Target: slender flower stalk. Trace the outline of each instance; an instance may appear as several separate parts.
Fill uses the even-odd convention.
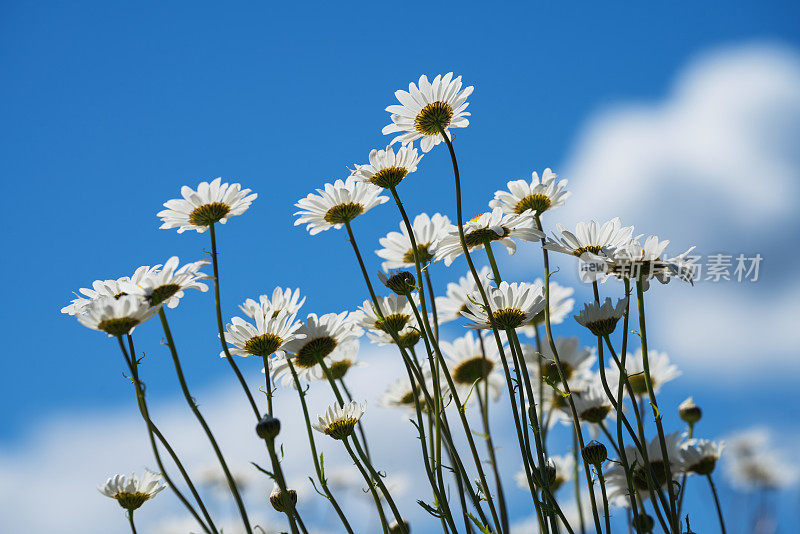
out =
[[[389,526],[377,492],[375,488],[375,484],[354,452],[347,439],[342,440],[342,441],[349,455],[364,479],[373,498],[377,510],[384,534],[389,534]],[[401,521],[399,524],[403,524]]]
[[[722,534],[726,534],[726,529],[721,507],[715,484],[714,483],[710,472],[707,476],[710,488],[712,492],[718,517]]]
[[[129,521],[130,529],[131,527],[132,534],[137,534],[137,531],[134,522],[133,516],[134,514],[133,510],[130,510],[127,514]]]
[[[209,426],[202,415],[188,388],[171,331],[163,307],[159,309],[159,316],[180,385],[186,401],[193,413],[203,429],[217,457],[242,520],[247,530],[250,524],[244,503],[242,499],[238,488],[220,448]]]
[[[606,534],[611,534],[610,519],[610,514],[607,494],[605,480],[602,468],[597,467],[596,471],[598,478],[599,484],[601,488],[603,507],[605,522]]]

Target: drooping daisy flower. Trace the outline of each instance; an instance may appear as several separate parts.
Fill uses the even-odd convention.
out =
[[[247,299],[239,308],[249,317],[254,319],[259,315],[275,317],[280,311],[285,311],[290,314],[296,314],[305,302],[306,297],[300,298],[300,291],[298,287],[293,291],[289,288],[283,289],[277,286],[274,290],[271,298],[267,295],[261,295],[258,301],[251,299]]]
[[[120,506],[129,511],[136,510],[166,487],[162,482],[162,475],[148,471],[145,471],[140,480],[135,473],[128,478],[119,474],[109,478],[106,483],[98,487],[98,491],[111,498],[116,499]]]
[[[550,303],[550,321],[551,325],[559,324],[563,322],[566,316],[572,311],[574,304],[574,299],[570,298],[574,292],[574,288],[562,286],[551,280],[549,289]],[[544,309],[519,330],[528,337],[536,337],[536,326],[541,326],[545,322]],[[533,283],[543,284],[542,279],[538,278]]]
[[[450,219],[436,212],[431,218],[423,212],[415,217],[412,226],[417,247],[420,263],[424,265],[434,258],[436,250],[435,246],[438,241],[448,234],[451,227]],[[415,265],[414,254],[405,224],[400,222],[400,232],[391,232],[379,240],[383,248],[376,251],[377,255],[387,261],[382,262],[382,267],[385,271],[398,268],[411,267]]]
[[[492,311],[492,317],[497,328],[503,330],[517,328],[527,323],[544,308],[545,304],[542,285],[538,284],[531,284],[523,282],[510,284],[504,281],[497,287],[489,287],[486,295]],[[474,295],[467,305],[468,310],[461,314],[470,321],[466,327],[480,329],[492,329],[488,313],[483,304],[480,295]]]
[[[551,456],[546,460],[545,471],[548,477],[549,490],[555,491],[572,479],[575,463],[572,455],[568,454],[557,456]],[[524,471],[520,471],[515,474],[515,480],[517,484],[521,489],[528,490],[529,486],[527,477]]]
[[[588,385],[592,380],[591,368],[596,358],[594,348],[581,347],[579,337],[558,337],[554,342],[564,376],[571,388],[579,390]],[[542,343],[541,351],[542,376],[548,381],[560,386],[561,380],[554,356],[548,343]]]
[[[357,165],[352,174],[360,181],[366,182],[381,188],[391,188],[396,186],[409,174],[415,172],[422,157],[412,145],[406,145],[399,148],[396,154],[390,145],[384,150],[372,150],[369,155],[369,164]]]
[[[650,349],[648,353],[648,360],[651,380],[654,392],[658,393],[664,384],[678,377],[682,374],[675,364],[671,363],[666,353]],[[641,348],[633,354],[628,353],[626,358],[625,367],[631,387],[636,395],[646,395],[647,391],[642,354]],[[607,379],[615,392],[620,377],[618,368],[606,369]]]
[[[69,305],[62,308],[60,313],[65,313],[71,315],[76,315],[82,313],[91,302],[100,298],[107,297],[118,298],[127,294],[123,289],[122,285],[130,280],[128,276],[117,279],[101,280],[97,280],[92,283],[92,289],[84,288],[79,289],[80,294],[84,295],[86,298],[79,296],[71,301]]]
[[[391,333],[400,332],[414,319],[413,310],[407,297],[392,294],[379,299],[380,309],[384,315],[382,320],[373,304],[372,300],[365,300],[362,306],[356,311],[351,314],[351,320],[366,331]]]
[[[475,279],[471,272],[467,272],[464,276],[460,277],[457,283],[448,283],[446,290],[446,296],[436,297],[435,302],[436,302],[438,318],[440,324],[459,319],[462,317],[461,313],[468,310],[467,304],[478,291]],[[479,277],[483,282],[484,288],[488,288],[492,283],[492,274],[489,266],[484,266],[478,272]]]
[[[557,175],[548,168],[543,172],[541,180],[536,172],[532,172],[532,179],[530,185],[524,180],[508,181],[508,191],[497,191],[493,199],[488,205],[493,208],[500,208],[507,214],[520,214],[531,209],[535,214],[540,215],[550,209],[563,205],[572,192],[564,191],[567,184],[567,180],[556,181]]]
[[[611,299],[607,297],[604,302],[600,305],[594,302],[590,302],[585,304],[583,309],[574,317],[577,322],[588,329],[594,334],[598,336],[606,336],[613,333],[620,318],[624,315],[627,304],[627,298],[618,299],[616,306],[612,305]]]
[[[196,191],[187,186],[183,186],[181,190],[182,199],[172,199],[163,204],[167,209],[156,214],[164,221],[160,228],[165,229],[177,228],[179,233],[189,230],[195,230],[201,233],[206,231],[211,224],[218,223],[225,224],[230,217],[243,214],[257,197],[257,194],[251,194],[251,189],[242,189],[239,183],[230,184],[221,182],[221,178],[217,178],[210,182],[201,182]]]
[[[255,325],[239,317],[233,317],[230,324],[226,326],[227,333],[226,340],[230,346],[229,351],[232,355],[247,356],[252,355],[266,357],[281,349],[287,343],[298,338],[303,338],[304,334],[297,333],[303,324],[296,320],[296,316],[285,311],[280,311],[276,317],[257,315],[255,319]],[[219,356],[225,357],[224,350]]]
[[[695,439],[688,440],[682,444],[680,450],[682,462],[684,469],[687,473],[693,473],[701,475],[708,475],[712,473],[721,454],[724,444],[704,439]]]
[[[153,306],[144,298],[134,295],[124,295],[118,298],[110,297],[101,297],[93,300],[83,308],[81,314],[76,317],[82,325],[92,329],[105,332],[110,336],[120,336],[128,334],[138,325],[153,317],[159,310],[161,306]]]
[[[187,289],[197,289],[203,292],[208,291],[208,286],[198,280],[211,278],[199,270],[210,263],[206,259],[187,264],[178,269],[179,259],[176,255],[167,260],[163,267],[159,265],[146,269],[146,273],[140,277],[135,276],[126,282],[121,283],[121,288],[128,294],[140,295],[148,300],[152,306],[163,303],[170,308],[175,308],[183,296],[183,291]]]
[[[547,239],[544,248],[579,257],[588,252],[594,255],[604,257],[608,251],[625,245],[632,240],[633,227],[622,227],[620,218],[614,218],[601,225],[595,221],[583,222],[578,222],[574,233],[570,232],[567,228],[560,224],[556,225],[557,231],[552,238]]]
[[[672,276],[677,276],[686,281],[692,281],[697,266],[688,261],[687,256],[693,251],[694,247],[675,257],[671,258],[662,257],[670,240],[659,240],[657,236],[648,236],[643,245],[638,239],[632,239],[625,243],[610,250],[609,267],[609,273],[621,278],[625,277],[635,279],[642,277],[647,281],[654,277],[664,284],[668,283]]]
[[[474,401],[478,394],[483,395],[486,387],[490,393],[492,398],[495,402],[500,396],[505,387],[505,380],[503,376],[496,343],[492,334],[484,334],[483,339],[483,352],[481,346],[481,340],[471,332],[467,332],[464,336],[456,339],[452,342],[440,341],[439,345],[445,356],[446,362],[460,399],[464,401],[474,387],[476,389],[469,397],[470,402]]]
[[[330,406],[327,410],[324,416],[319,416],[317,423],[312,424],[313,428],[338,440],[343,440],[352,434],[355,426],[358,422],[365,412],[366,404],[360,404],[353,401],[343,406],[336,403]]]
[[[655,488],[665,488],[667,483],[667,461],[674,481],[682,471],[682,466],[680,449],[682,437],[680,431],[665,436],[667,459],[664,458],[658,435],[646,444],[649,462],[649,466],[654,474]],[[624,451],[628,464],[633,470],[632,480],[634,487],[644,502],[649,498],[648,467],[636,447],[626,446]],[[613,464],[606,472],[606,479],[609,498],[616,500],[619,505],[629,506],[628,488],[626,475],[621,462]]]
[[[465,242],[470,251],[482,249],[486,244],[497,241],[504,246],[512,256],[516,250],[515,238],[527,241],[537,241],[545,235],[536,228],[532,210],[519,215],[504,214],[501,208],[495,208],[490,212],[485,213],[468,221],[464,225]],[[436,246],[435,261],[443,260],[448,267],[463,252],[458,229],[455,225],[451,225],[448,232]]]
[[[306,224],[306,228],[312,236],[331,228],[338,229],[358,216],[389,200],[387,196],[380,196],[381,188],[358,180],[353,176],[349,176],[345,181],[337,180],[332,184],[326,183],[323,189],[317,189],[317,194],[312,193],[301,199],[294,205],[301,209],[293,214],[300,216],[294,221],[295,226]]]
[[[301,322],[296,332],[300,336],[283,344],[282,350],[292,355],[292,363],[301,378],[312,379],[320,379],[325,376],[319,362],[327,357],[337,348],[361,336],[364,332],[349,319],[347,311],[339,314],[333,313],[326,314],[319,317],[313,313],[309,314],[305,322]]]
[[[474,91],[472,86],[462,89],[461,77],[453,78],[452,72],[443,76],[437,75],[431,84],[425,75],[421,76],[417,85],[410,83],[408,92],[401,90],[394,92],[400,105],[390,105],[386,109],[391,115],[392,124],[385,126],[382,131],[383,135],[402,132],[391,141],[392,144],[399,141],[406,146],[419,138],[422,151],[426,153],[443,140],[440,130],[450,137],[449,129],[466,127],[469,123],[466,117],[471,114],[465,111],[468,106],[467,98]]]

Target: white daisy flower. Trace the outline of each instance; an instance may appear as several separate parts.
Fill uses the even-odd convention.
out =
[[[163,267],[159,265],[152,267],[141,267],[146,270],[144,275],[140,277],[135,274],[133,278],[120,284],[122,289],[128,294],[138,295],[144,297],[153,305],[163,304],[170,308],[176,308],[186,289],[197,289],[203,292],[208,291],[208,286],[198,280],[211,278],[204,273],[200,272],[201,268],[209,264],[208,260],[202,260],[187,264],[178,269],[179,259],[176,255],[167,260]]]
[[[724,447],[724,443],[711,441],[706,439],[698,439],[694,438],[688,440],[682,444],[680,450],[682,462],[684,469],[687,473],[693,473],[701,475],[708,475],[712,473]]]
[[[580,391],[572,395],[573,401],[580,420],[592,424],[598,424],[604,421],[610,413],[612,409],[612,405],[601,386],[598,379]]]
[[[435,246],[438,241],[448,234],[451,227],[450,219],[443,215],[436,213],[431,217],[423,213],[416,216],[412,224],[412,228],[417,246],[420,263],[424,265],[434,258],[436,250]],[[386,271],[393,269],[415,266],[414,253],[411,245],[411,241],[404,223],[400,222],[400,232],[391,232],[379,240],[383,248],[376,251],[377,255],[385,260],[382,264],[382,268]]]
[[[491,212],[487,212],[468,221],[464,225],[464,231],[465,241],[470,251],[482,249],[488,243],[496,241],[504,246],[512,256],[516,250],[515,239],[530,241],[537,241],[545,235],[536,228],[532,210],[519,215],[504,214],[501,208],[494,208]],[[457,226],[451,225],[448,232],[436,245],[435,260],[439,261],[443,260],[448,267],[463,251]]]
[[[467,272],[464,276],[460,277],[457,283],[448,283],[446,290],[446,296],[435,297],[438,319],[440,324],[459,319],[462,317],[461,313],[468,310],[467,304],[479,290],[474,277],[471,272]],[[483,282],[484,288],[491,287],[493,277],[490,269],[487,265],[478,270],[479,277]]]
[[[666,353],[650,349],[648,353],[648,360],[651,380],[654,392],[658,393],[664,384],[678,377],[683,373],[675,365],[671,363]],[[626,358],[625,367],[631,387],[636,395],[646,395],[647,392],[641,348],[633,354],[628,353]],[[606,369],[607,378],[610,385],[614,385],[611,389],[615,391],[620,378],[618,368]]]
[[[726,467],[727,474],[734,486],[745,491],[758,491],[772,489],[780,489],[794,484],[800,475],[797,463],[787,461],[785,457],[770,446],[771,437],[765,429],[757,428],[737,432],[726,440]]]
[[[571,389],[575,387],[576,391],[585,388],[592,380],[591,368],[596,359],[594,348],[581,347],[579,337],[558,337],[554,342],[560,361],[562,371]],[[552,351],[548,343],[542,343],[540,358],[542,363],[542,375],[548,381],[560,387],[561,379]],[[538,369],[538,364],[534,367]]]
[[[665,488],[667,483],[667,462],[669,462],[670,470],[674,481],[682,471],[681,452],[680,452],[682,436],[679,431],[665,436],[665,441],[668,461],[664,460],[660,443],[659,437],[655,436],[647,445],[647,452],[650,465],[654,474],[656,488]],[[649,470],[637,448],[632,446],[626,446],[624,452],[629,466],[633,468],[632,482],[644,502],[649,498],[648,472]],[[612,463],[610,468],[605,473],[609,499],[615,499],[618,505],[629,506],[628,488],[626,475],[621,462]]]
[[[275,317],[280,311],[285,311],[290,314],[296,314],[305,302],[306,297],[300,298],[300,291],[298,287],[293,291],[289,288],[283,289],[277,286],[273,292],[272,296],[264,295],[259,296],[259,300],[247,299],[239,308],[249,317],[254,319],[259,315]]]
[[[563,286],[551,280],[549,290],[549,294],[550,324],[554,325],[562,323],[568,314],[572,311],[574,304],[574,299],[570,298],[574,293],[574,288]],[[536,326],[541,326],[545,322],[544,309],[519,330],[528,337],[536,337]],[[536,284],[543,284],[542,279],[538,278],[533,282]]]
[[[333,227],[337,229],[376,206],[389,201],[388,197],[380,195],[381,189],[368,183],[357,180],[354,176],[350,176],[345,181],[337,180],[332,184],[326,183],[323,189],[317,189],[317,194],[312,193],[301,199],[294,205],[300,208],[294,215],[299,217],[294,221],[295,226],[306,224],[306,228],[312,236]]]
[[[167,209],[156,214],[164,221],[160,228],[165,229],[177,228],[179,233],[189,230],[195,230],[200,233],[205,232],[210,225],[218,222],[222,224],[226,223],[228,218],[243,214],[257,197],[257,194],[251,194],[251,189],[242,189],[239,183],[230,184],[221,182],[221,178],[217,178],[210,182],[201,182],[196,191],[187,186],[183,186],[181,190],[182,199],[172,199],[163,204]]]
[[[397,186],[408,174],[415,172],[422,157],[412,145],[406,145],[399,148],[396,154],[390,145],[384,150],[372,150],[369,155],[369,164],[357,165],[352,174],[359,180],[383,188],[389,188]]]
[[[467,332],[464,336],[457,338],[452,342],[440,341],[439,345],[445,356],[446,362],[460,399],[464,400],[474,387],[474,390],[470,396],[470,402],[474,401],[477,395],[483,395],[483,389],[487,387],[493,400],[497,401],[505,387],[505,380],[502,374],[497,346],[492,334],[484,334],[483,339],[484,352],[482,352],[480,339],[471,332]]]
[[[302,326],[301,322],[296,320],[296,315],[282,310],[275,316],[256,315],[254,325],[239,317],[233,317],[230,324],[226,325],[227,334],[225,338],[229,346],[229,351],[232,355],[247,356],[252,355],[266,357],[283,348],[285,344],[295,339],[303,338],[304,334],[296,333]],[[225,352],[221,351],[220,357],[225,357]]]
[[[587,253],[602,257],[606,256],[609,251],[628,244],[632,240],[633,227],[622,227],[620,218],[614,218],[601,225],[593,220],[586,222],[579,222],[576,226],[575,233],[571,232],[561,224],[557,224],[557,233],[554,233],[553,238],[548,238],[543,248],[579,257]]]
[[[386,109],[391,115],[392,124],[385,126],[382,131],[384,135],[400,132],[390,143],[400,142],[405,146],[420,138],[421,150],[426,153],[443,140],[440,133],[440,128],[450,137],[449,128],[465,128],[469,123],[466,117],[471,114],[465,111],[468,106],[467,98],[474,91],[472,86],[462,89],[461,77],[453,78],[452,72],[443,76],[437,75],[431,84],[425,75],[420,76],[418,86],[413,83],[409,83],[409,91],[398,90],[394,93],[401,105],[390,105]]]
[[[313,428],[338,440],[343,440],[352,434],[355,426],[366,411],[366,403],[362,404],[353,401],[343,406],[335,403],[329,407],[323,416],[319,416],[317,423],[312,424]]]
[[[133,295],[124,295],[118,298],[110,297],[100,297],[92,301],[82,309],[82,313],[76,317],[82,325],[92,329],[105,332],[111,337],[129,334],[138,325],[152,318],[159,310],[161,306],[151,306],[149,302],[141,297]]]
[[[497,287],[488,288],[487,295],[495,325],[501,330],[514,329],[526,324],[537,314],[544,309],[545,303],[542,286],[538,284],[531,284],[523,282],[510,284],[504,281]],[[480,295],[474,294],[472,299],[466,303],[468,310],[461,314],[470,321],[467,327],[478,329],[492,329],[489,316],[482,302]]]
[[[406,296],[391,294],[379,300],[380,308],[383,314],[383,319],[381,319],[371,300],[365,300],[362,306],[356,311],[351,314],[351,320],[363,329],[368,331],[389,333],[394,332],[399,332],[412,322],[415,326],[413,307]]]
[[[98,486],[98,490],[105,495],[118,501],[119,505],[129,511],[135,510],[166,487],[162,482],[162,475],[148,471],[145,471],[140,480],[134,472],[128,479],[123,475],[116,475],[108,479],[105,484]]]
[[[326,368],[330,363],[327,358],[337,349],[355,340],[362,335],[363,331],[350,320],[346,311],[339,314],[333,313],[326,314],[319,317],[313,313],[309,314],[305,322],[301,322],[296,332],[300,337],[287,342],[282,346],[282,351],[286,352],[299,377],[308,380],[320,380],[326,377],[319,363],[320,359],[326,362]],[[285,375],[284,382],[293,380],[286,361],[282,359],[276,366],[275,373]],[[356,353],[358,349],[357,343],[355,349]]]
[[[385,407],[400,407],[412,410],[415,410],[414,396],[414,392],[407,376],[401,376],[394,382],[390,384],[385,392],[381,397],[380,404]],[[418,390],[420,406],[424,406],[425,402],[422,394]]]
[[[583,308],[578,315],[573,316],[578,323],[587,328],[594,334],[598,336],[607,336],[614,332],[616,325],[620,318],[624,315],[627,304],[627,298],[618,299],[616,306],[612,305],[612,300],[607,297],[603,303],[599,305],[594,302],[585,303]]]
[[[572,192],[564,191],[567,184],[567,180],[556,181],[557,175],[548,168],[543,172],[541,180],[536,172],[532,172],[532,179],[530,185],[524,180],[508,181],[508,191],[499,191],[495,192],[494,200],[490,201],[489,206],[493,208],[500,208],[507,214],[520,214],[531,209],[535,214],[540,215],[550,209],[563,205]]]
[[[677,276],[686,281],[692,282],[697,266],[688,261],[687,256],[693,251],[694,247],[675,257],[669,258],[663,258],[666,247],[670,244],[669,240],[661,240],[656,236],[648,236],[642,245],[638,238],[632,239],[624,244],[610,250],[609,267],[610,273],[616,276],[637,279],[642,275],[646,281],[654,277],[664,284],[668,283],[672,276]]]
[[[84,297],[79,296],[71,301],[69,305],[62,308],[60,313],[65,313],[71,315],[77,315],[83,312],[86,307],[93,301],[105,297],[118,298],[127,294],[124,290],[122,285],[130,281],[130,277],[125,276],[118,279],[101,280],[97,280],[92,283],[92,288],[80,288],[79,291]]]

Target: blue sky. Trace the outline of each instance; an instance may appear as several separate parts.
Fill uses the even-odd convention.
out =
[[[43,426],[73,414],[110,413],[133,406],[120,377],[121,362],[111,343],[57,312],[77,289],[97,278],[116,278],[143,264],[161,263],[173,254],[186,261],[203,258],[208,236],[157,230],[160,204],[178,195],[180,187],[222,175],[260,194],[247,215],[231,221],[220,233],[224,307],[230,316],[239,302],[280,285],[298,287],[309,297],[304,312],[352,309],[366,297],[344,235],[333,231],[313,237],[292,225],[293,203],[316,187],[347,174],[346,166],[365,160],[368,151],[389,141],[380,133],[395,91],[424,74],[454,71],[475,87],[470,128],[456,134],[468,213],[482,212],[494,189],[549,166],[569,180],[575,199],[610,171],[591,158],[597,132],[624,113],[665,114],[680,97],[681,80],[709,79],[698,74],[721,51],[745,47],[742,64],[754,63],[747,49],[792,66],[800,52],[800,11],[794,3],[623,4],[574,6],[395,4],[217,6],[189,3],[143,6],[80,2],[67,5],[17,2],[0,7],[0,67],[3,73],[0,163],[7,200],[2,215],[6,256],[0,269],[14,287],[13,306],[3,307],[5,378],[0,400],[5,405],[0,446],[10,456],[29,446]],[[688,288],[662,288],[653,296],[712,322],[708,336],[664,332],[659,341],[685,369],[684,377],[663,395],[673,405],[692,393],[708,407],[708,434],[717,435],[754,421],[773,427],[797,418],[800,405],[790,392],[797,384],[797,368],[789,359],[795,338],[736,331],[736,319],[711,319],[715,309],[746,301],[759,310],[778,308],[788,269],[771,268],[768,256],[759,286],[730,284],[701,289],[697,302]],[[171,316],[195,391],[212,391],[230,382],[229,370],[218,360],[211,295],[191,294]],[[657,209],[626,222],[674,239],[676,253],[698,242],[706,252],[778,250],[786,243],[764,242],[753,227],[734,228],[739,240],[716,240],[727,234],[712,206],[695,211],[711,215],[688,231]],[[401,191],[409,212],[454,212],[449,161],[443,150],[433,150]],[[148,391],[154,402],[170,402],[178,393],[154,324],[137,333],[147,353]],[[709,369],[696,362],[708,352],[697,345],[714,336],[724,358],[736,346],[766,347],[769,369],[755,367],[732,353],[726,369],[708,378]],[[364,252],[375,250],[379,238],[397,227],[395,211],[386,207],[365,215],[355,229]],[[541,272],[538,256],[522,252],[502,266],[520,280]],[[744,386],[755,397],[769,393],[788,408],[779,414],[740,400]],[[774,224],[792,238],[798,236],[798,219],[786,214]],[[440,285],[463,274],[463,263],[433,273]],[[780,127],[798,133],[797,109],[792,106]],[[716,185],[686,193],[704,205]],[[782,211],[773,194],[758,209]],[[779,170],[798,162],[781,151]],[[751,77],[733,78],[751,96]],[[583,335],[575,327],[565,326],[562,334]],[[371,271],[380,266],[376,256],[368,254]],[[114,466],[98,466],[98,480]],[[738,402],[738,414],[724,408]]]

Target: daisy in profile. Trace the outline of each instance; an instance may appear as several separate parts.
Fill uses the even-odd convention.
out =
[[[612,411],[612,405],[605,393],[597,376],[593,382],[576,393],[572,395],[574,404],[579,418],[583,422],[588,423],[593,437],[596,437],[599,431],[598,426],[605,421]]]
[[[111,337],[117,337],[128,334],[137,326],[153,317],[160,310],[160,305],[153,306],[144,298],[134,295],[123,295],[118,298],[110,297],[100,297],[93,300],[82,309],[82,313],[77,316],[78,321],[83,325],[91,329],[105,332]]]
[[[436,243],[448,234],[452,225],[449,218],[436,212],[431,218],[427,214],[423,213],[416,216],[412,225],[420,263],[424,265],[434,258],[436,250]],[[376,251],[377,255],[385,260],[382,264],[382,268],[386,271],[393,269],[415,266],[414,252],[412,248],[410,239],[405,224],[400,222],[400,232],[391,232],[379,240],[383,248]]]
[[[387,334],[400,332],[413,321],[413,312],[412,305],[406,296],[391,294],[379,300],[380,308],[383,314],[383,319],[378,313],[373,304],[372,300],[365,300],[362,306],[356,311],[351,314],[351,320],[358,326],[369,332],[378,333],[382,332]]]
[[[422,157],[411,144],[399,147],[396,155],[391,146],[387,146],[385,150],[372,150],[369,155],[369,163],[364,165],[356,165],[352,175],[361,181],[383,188],[390,188],[395,187],[409,174],[415,172]]]
[[[537,241],[545,235],[536,228],[533,214],[530,210],[519,215],[504,214],[501,208],[495,208],[490,212],[485,213],[468,221],[464,225],[464,235],[466,244],[470,251],[483,249],[486,244],[497,241],[504,246],[512,256],[516,250],[516,239],[527,241]],[[457,257],[463,254],[458,228],[452,224],[449,230],[436,246],[435,261],[443,260],[448,267]]]
[[[467,272],[465,275],[459,278],[458,282],[452,283],[448,283],[446,290],[446,296],[441,296],[435,298],[439,323],[445,323],[462,318],[462,312],[467,311],[467,304],[478,292],[478,288],[474,277],[471,272]],[[484,266],[478,272],[479,277],[482,281],[484,287],[487,291],[492,284],[492,274],[489,266]]]
[[[581,347],[579,337],[558,337],[554,342],[564,376],[572,389],[580,390],[592,382],[592,376],[591,369],[596,357],[595,353],[593,348]],[[560,386],[561,380],[558,367],[551,349],[548,343],[542,343],[540,358],[541,362],[541,372],[546,381]]]
[[[654,392],[658,393],[663,385],[681,375],[681,371],[672,363],[666,353],[650,349],[648,353],[648,360],[651,380]],[[628,353],[626,358],[625,367],[631,387],[636,395],[646,395],[647,391],[642,354],[641,348],[633,354]],[[613,386],[612,391],[616,389],[620,376],[617,367],[613,369],[607,369],[606,372],[609,384]]]
[[[564,191],[567,184],[567,180],[556,181],[558,176],[547,167],[540,178],[536,172],[532,172],[532,179],[529,185],[525,180],[508,181],[508,191],[499,191],[495,192],[494,200],[490,201],[489,206],[493,208],[501,208],[506,214],[521,214],[528,210],[532,210],[535,214],[540,216],[547,210],[563,205],[572,192]]]
[[[616,305],[612,305],[612,300],[607,297],[603,303],[599,305],[593,301],[585,304],[583,309],[574,317],[577,322],[588,329],[596,336],[607,336],[614,332],[618,321],[624,315],[628,301],[627,298],[619,299]]]
[[[294,205],[300,209],[293,215],[300,216],[294,221],[295,226],[306,224],[306,228],[312,236],[333,227],[337,229],[376,206],[388,202],[388,197],[380,195],[381,189],[371,184],[359,180],[350,175],[345,181],[337,180],[332,184],[326,183],[323,189],[318,189],[316,194],[312,193],[301,199]]]
[[[421,340],[421,329],[418,325],[415,318],[411,318],[410,323],[397,333],[397,339],[401,348],[409,349],[415,346]],[[373,330],[369,330],[367,336],[371,342],[378,344],[380,346],[394,344],[398,344],[392,336],[387,331]]]
[[[443,140],[441,134],[442,130],[450,138],[449,128],[465,128],[469,123],[466,117],[471,114],[465,111],[468,106],[467,99],[473,90],[472,86],[462,89],[461,76],[454,78],[452,72],[443,76],[437,75],[431,84],[425,75],[421,76],[417,85],[410,83],[408,91],[399,90],[394,93],[400,105],[390,105],[386,109],[391,115],[392,123],[384,127],[382,131],[384,135],[395,133],[401,134],[392,139],[391,145],[398,141],[407,146],[419,138],[422,151],[426,153]]]
[[[282,310],[277,316],[266,317],[262,315],[256,316],[254,325],[239,317],[233,317],[230,324],[226,326],[227,333],[226,338],[231,355],[266,357],[281,349],[286,343],[305,336],[296,332],[302,327],[302,323],[296,320],[296,316]],[[224,351],[219,356],[226,357]]]
[[[766,430],[759,428],[754,428],[737,432],[726,440],[726,448],[730,452],[726,456],[726,461],[727,474],[734,486],[745,491],[779,490],[795,483],[800,475],[800,470],[795,462],[790,462],[770,444],[771,437]]]
[[[312,424],[313,428],[337,440],[344,440],[352,434],[355,426],[358,422],[365,412],[366,404],[361,404],[354,401],[342,406],[337,403],[330,406],[323,416],[319,416],[317,423]]]
[[[677,475],[682,473],[681,444],[682,437],[680,431],[665,436],[667,455],[665,460],[658,436],[654,437],[646,446],[650,467],[655,476],[654,484],[656,488],[665,489],[668,481],[667,472],[668,463],[673,480],[677,480]],[[635,489],[643,501],[649,500],[649,470],[647,465],[637,449],[632,446],[626,446],[624,450],[628,465],[633,468],[632,482]],[[619,505],[630,506],[626,474],[621,462],[611,463],[612,467],[605,472],[609,498],[616,500]]]
[[[635,279],[643,277],[646,284],[653,277],[663,284],[669,283],[671,277],[676,276],[683,280],[692,282],[697,268],[687,257],[695,249],[692,247],[678,256],[670,258],[663,257],[670,240],[661,240],[656,236],[648,236],[642,244],[639,239],[631,239],[623,245],[612,249],[609,260],[610,273],[620,278],[625,277]]]
[[[385,407],[396,408],[401,408],[413,411],[415,410],[414,394],[414,389],[408,379],[407,375],[402,375],[393,382],[390,383],[380,400],[380,404]],[[425,381],[428,392],[433,396],[433,379],[427,362],[423,362],[422,367],[422,374]],[[420,407],[424,412],[427,407],[425,397],[418,384],[416,386]],[[442,382],[440,385],[442,397],[446,398],[447,385]]]
[[[556,225],[557,231],[552,238],[547,239],[544,248],[579,257],[587,253],[602,257],[607,257],[608,251],[627,245],[632,239],[633,227],[622,227],[620,218],[614,218],[602,224],[593,221],[577,223],[574,234],[561,224]]]
[[[549,289],[550,305],[550,324],[554,325],[562,323],[566,317],[572,310],[574,305],[574,301],[571,297],[574,293],[574,288],[562,286],[551,280]],[[537,333],[536,327],[545,323],[544,309],[519,330],[528,337],[536,337]],[[543,284],[542,279],[538,278],[533,282],[536,284]]]
[[[339,314],[333,313],[326,314],[319,317],[313,313],[309,314],[305,322],[300,322],[296,331],[297,337],[285,343],[281,350],[286,352],[299,377],[308,380],[319,380],[325,377],[324,372],[319,362],[323,360],[328,365],[326,358],[338,348],[360,337],[363,333],[361,329],[348,319],[348,312],[343,312]],[[276,373],[283,367],[289,367],[285,360],[276,367]]]
[[[305,302],[306,297],[300,298],[300,292],[299,288],[292,290],[289,288],[283,289],[277,286],[273,292],[272,296],[266,295],[261,295],[257,301],[253,299],[248,299],[239,307],[245,315],[253,319],[259,315],[275,317],[280,311],[285,311],[290,314],[296,314]]]
[[[208,291],[208,286],[198,280],[211,278],[199,270],[210,263],[206,259],[187,264],[179,268],[179,260],[178,256],[172,256],[163,266],[146,267],[143,275],[139,276],[135,273],[133,278],[121,284],[121,288],[128,294],[134,294],[144,297],[154,306],[164,303],[168,308],[176,308],[186,289],[197,289],[203,292]]]
[[[504,281],[497,287],[490,287],[487,292],[487,296],[492,312],[492,319],[499,330],[515,329],[529,322],[533,317],[544,309],[545,303],[542,286],[538,284],[531,284],[523,282],[510,284]],[[481,301],[480,295],[473,294],[473,298],[467,304],[468,310],[461,314],[470,321],[466,327],[478,329],[491,329],[492,327],[487,311]]]
[[[298,499],[297,491],[293,489],[287,488],[286,495],[282,492],[279,485],[276,480],[274,483],[272,491],[270,492],[269,499],[272,506],[277,512],[284,513],[290,512],[296,506]]]
[[[140,480],[135,473],[128,478],[119,474],[109,478],[104,484],[98,487],[99,491],[108,497],[116,500],[121,507],[131,512],[137,509],[166,487],[162,482],[162,475],[145,471]]]
[[[97,280],[92,283],[92,288],[80,288],[79,292],[83,297],[79,296],[71,301],[69,305],[62,308],[61,313],[72,315],[77,315],[83,312],[86,307],[93,301],[105,297],[118,298],[127,294],[123,289],[123,285],[131,280],[128,276],[117,279],[101,280]]]
[[[187,186],[183,186],[181,190],[182,199],[172,199],[163,204],[167,209],[159,212],[157,216],[161,218],[163,223],[159,228],[164,229],[177,228],[178,234],[188,230],[195,230],[201,233],[206,231],[209,226],[216,223],[225,224],[230,217],[243,214],[257,197],[257,194],[251,194],[251,189],[242,189],[240,184],[221,183],[221,178],[217,178],[210,182],[201,182],[196,191]]]
[[[724,444],[705,439],[698,439],[694,438],[688,440],[682,444],[680,450],[682,462],[685,472],[703,475],[709,475],[714,471],[716,464],[720,457]]]
[[[489,333],[483,335],[483,351],[480,339],[471,332],[467,332],[464,336],[456,339],[452,342],[440,341],[440,346],[446,358],[446,363],[451,375],[459,397],[463,401],[469,395],[469,401],[473,403],[478,394],[483,395],[487,387],[493,401],[498,400],[505,387],[505,380],[502,375],[500,362],[496,344],[493,335]],[[470,395],[472,389],[477,389]]]

